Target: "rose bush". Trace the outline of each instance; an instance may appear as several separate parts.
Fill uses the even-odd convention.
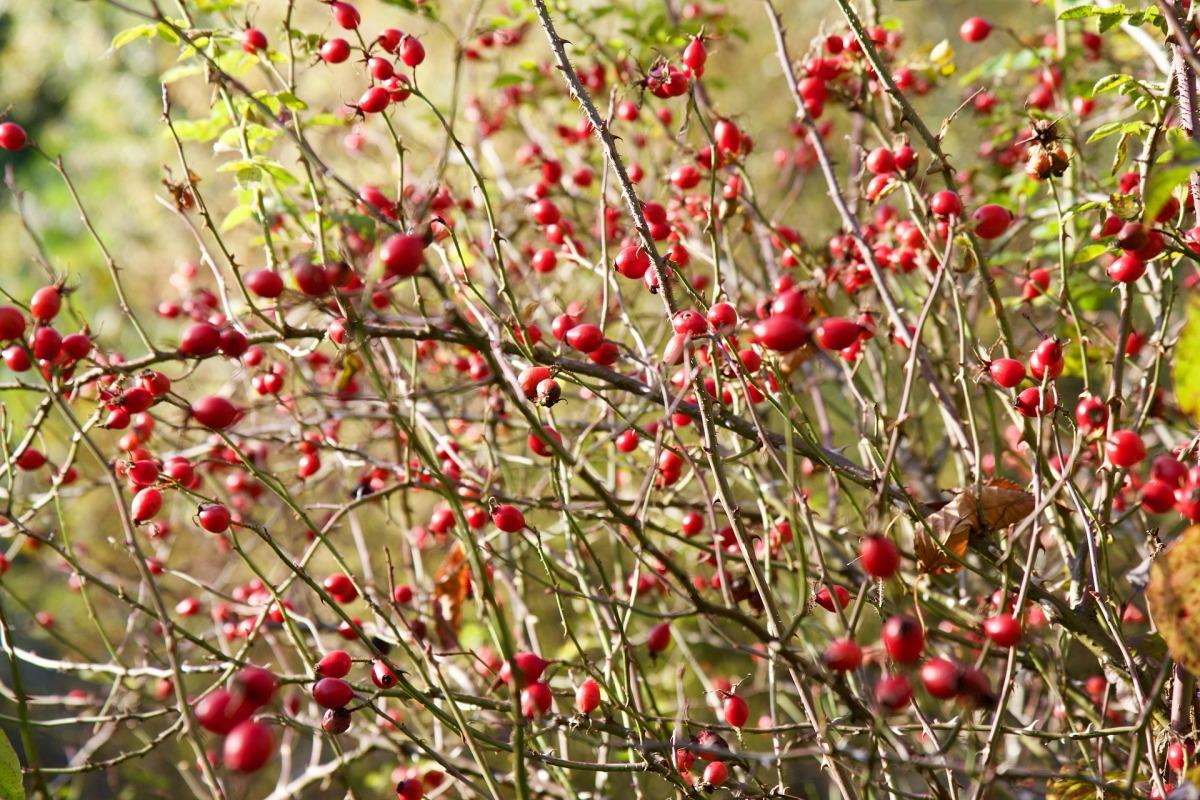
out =
[[[199,0],[172,4],[107,1],[124,25],[111,47],[163,57],[161,124],[173,158],[157,201],[195,256],[168,275],[132,278],[73,179],[88,155],[47,150],[17,105],[0,122],[0,149],[52,167],[104,271],[101,289],[44,248],[19,173],[9,170],[10,206],[27,233],[9,261],[44,277],[36,291],[9,291],[0,315],[4,367],[0,625],[7,662],[5,723],[21,751],[0,774],[38,796],[159,796],[175,777],[198,797],[484,797],[733,796],[1154,796],[1187,790],[1195,727],[1200,601],[1190,571],[1200,548],[1199,358],[1192,300],[1200,251],[1195,11],[1183,0],[1137,8],[1069,2],[1022,3],[1021,27],[964,12],[956,41],[914,42],[884,4],[836,0],[820,26],[773,2],[588,4],[531,0],[490,3]],[[776,107],[755,109],[740,93],[762,75]]]

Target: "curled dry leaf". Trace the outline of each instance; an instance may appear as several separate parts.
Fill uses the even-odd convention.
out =
[[[1147,589],[1147,598],[1154,622],[1167,646],[1168,652],[1183,667],[1194,674],[1200,675],[1200,526],[1192,526],[1186,530],[1154,560]]]
[[[780,371],[785,375],[790,375],[799,369],[802,365],[813,357],[814,353],[814,349],[810,343],[807,343],[790,353],[782,354],[779,364]]]
[[[441,564],[436,574],[433,596],[434,615],[440,642],[443,648],[449,648],[457,645],[457,638],[462,626],[463,608],[470,591],[470,571],[461,542],[457,543]]]
[[[952,500],[926,519],[926,526],[917,527],[914,537],[914,548],[920,572],[930,574],[947,574],[957,572],[961,567],[957,561],[965,557],[971,536],[986,531],[1000,530],[1015,524],[1030,514],[1035,506],[1033,496],[1015,483],[999,479],[985,483],[978,495],[974,487],[959,489]]]

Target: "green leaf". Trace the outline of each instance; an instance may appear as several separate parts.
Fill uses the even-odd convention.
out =
[[[1188,305],[1187,318],[1174,351],[1174,357],[1172,361],[1172,374],[1175,386],[1176,398],[1180,409],[1195,419],[1200,418],[1200,300],[1194,299]]]
[[[24,789],[21,765],[18,757],[7,736],[0,734],[0,800],[22,800],[26,797]]]
[[[262,160],[257,163],[258,166],[282,184],[289,185],[295,185],[299,184],[299,180],[277,162],[268,160]]]
[[[242,77],[258,60],[241,50],[241,49],[229,50],[216,57],[217,66],[223,71],[234,77]]]
[[[1115,6],[1109,9],[1093,5],[1082,5],[1065,10],[1059,14],[1058,19],[1066,21],[1073,20],[1084,19],[1100,15],[1108,11],[1115,11],[1122,14],[1125,11],[1124,6]]]
[[[307,125],[312,126],[343,126],[347,124],[345,118],[329,113],[318,114],[307,120]]]
[[[1078,250],[1075,254],[1072,263],[1079,264],[1089,262],[1108,251],[1109,248],[1103,244],[1092,244]]]
[[[284,91],[275,95],[284,107],[295,110],[307,110],[308,106],[305,102],[300,99],[291,92]]]
[[[198,64],[186,64],[171,68],[162,73],[160,77],[160,82],[166,84],[170,84],[187,77],[203,74],[203,67]]]
[[[173,122],[174,129],[181,141],[198,141],[203,142],[210,141],[220,136],[226,124],[224,119],[211,118],[202,120],[181,120]]]
[[[229,212],[222,221],[219,227],[221,232],[225,232],[253,218],[254,214],[254,208],[248,204],[244,204],[236,207]]]
[[[1094,96],[1116,89],[1133,80],[1132,76],[1125,74],[1109,74],[1099,79],[1093,86],[1091,90],[1091,95]]]
[[[114,37],[110,45],[110,50],[115,51],[141,38],[153,38],[158,32],[158,26],[155,24],[143,24],[128,28],[117,33]]]
[[[1188,181],[1191,174],[1200,164],[1194,160],[1174,164],[1153,170],[1144,194],[1145,216],[1149,219],[1153,219],[1166,204],[1177,187]]]
[[[497,77],[492,83],[492,88],[503,88],[511,86],[518,85],[525,83],[527,79],[526,77],[518,74],[507,73]]]
[[[1103,124],[1096,128],[1087,140],[1089,144],[1116,134],[1136,136],[1144,135],[1150,131],[1149,123],[1139,120],[1132,121],[1116,121]]]

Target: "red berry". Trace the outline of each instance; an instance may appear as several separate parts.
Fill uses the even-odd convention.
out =
[[[679,334],[689,334],[695,336],[704,334],[708,328],[705,317],[696,312],[689,310],[684,310],[676,313],[672,319],[672,326],[674,331]]]
[[[944,217],[961,215],[962,210],[962,205],[958,194],[952,191],[946,190],[942,190],[933,195],[930,201],[930,208],[933,214]]]
[[[498,505],[491,513],[492,521],[501,531],[511,533],[518,532],[525,528],[526,524],[524,516],[520,510],[513,505]]]
[[[878,147],[869,152],[865,160],[865,166],[873,175],[890,175],[895,172],[896,167],[894,155],[892,151],[885,147]]]
[[[397,782],[396,788],[397,800],[421,800],[424,796],[424,787],[421,780],[414,778],[408,778]]]
[[[400,46],[400,56],[402,61],[409,67],[415,67],[421,64],[425,58],[425,50],[419,39],[410,35],[406,35],[402,40]]]
[[[798,318],[792,315],[776,314],[756,323],[753,327],[753,332],[758,342],[768,349],[779,352],[790,352],[798,349],[808,342],[809,332],[804,323]]]
[[[1117,430],[1110,434],[1105,444],[1105,455],[1108,461],[1115,466],[1127,469],[1137,464],[1145,458],[1146,450],[1141,436],[1132,430]]]
[[[339,678],[327,677],[317,681],[312,690],[312,695],[315,702],[323,708],[341,708],[347,705],[353,698],[354,692],[352,686]]]
[[[1108,418],[1108,409],[1105,403],[1098,397],[1092,395],[1088,395],[1081,398],[1075,407],[1075,420],[1082,432],[1086,434],[1102,429],[1106,426]]]
[[[1176,500],[1175,495],[1177,487],[1163,480],[1152,478],[1143,485],[1141,507],[1147,511],[1153,513],[1164,513],[1170,510],[1175,504]]]
[[[850,599],[850,593],[846,588],[835,584],[833,593],[831,594],[829,588],[822,586],[815,596],[814,601],[823,608],[830,612],[834,612],[838,608],[846,608]]]
[[[335,0],[331,4],[330,8],[335,21],[342,28],[348,30],[352,30],[357,29],[361,21],[360,14],[354,6],[341,0]]]
[[[630,245],[622,249],[618,254],[615,260],[615,268],[623,276],[633,280],[642,279],[650,267],[650,258],[644,249],[638,246]]]
[[[46,323],[54,319],[60,311],[62,303],[62,293],[58,287],[52,285],[40,288],[32,296],[30,302],[30,313],[36,322]]]
[[[531,260],[531,264],[536,272],[545,274],[553,272],[557,265],[557,257],[554,250],[548,248],[544,248],[537,251]]]
[[[548,711],[553,703],[553,696],[549,687],[543,683],[534,683],[521,690],[520,700],[522,713],[526,718],[532,719]]]
[[[913,694],[911,685],[908,679],[902,675],[889,675],[881,678],[875,686],[874,695],[877,702],[880,706],[892,711],[898,710],[906,706],[911,702]]]
[[[231,514],[228,508],[219,504],[210,504],[202,507],[197,514],[198,523],[205,530],[212,533],[220,533],[228,529],[231,522]]]
[[[11,306],[0,306],[0,342],[16,340],[22,338],[26,328],[26,324],[23,314],[17,309]]]
[[[136,494],[131,504],[131,514],[135,523],[142,523],[155,517],[161,508],[163,500],[161,492],[154,488],[144,488]]]
[[[992,25],[988,21],[981,17],[975,16],[967,19],[960,25],[960,35],[963,40],[970,43],[978,43],[987,39],[992,29]]]
[[[1022,634],[1021,624],[1012,616],[1007,614],[1001,614],[986,619],[983,624],[984,634],[995,644],[1000,647],[1009,648],[1013,647],[1020,642]]]
[[[386,109],[391,101],[391,95],[385,87],[381,86],[373,86],[365,91],[360,97],[358,101],[358,109],[365,114],[370,114],[379,113]]]
[[[580,352],[591,353],[600,347],[604,341],[603,331],[596,325],[588,323],[573,326],[566,334],[565,339],[567,344]]]
[[[663,622],[654,626],[650,632],[647,641],[647,645],[648,649],[651,654],[657,654],[666,650],[671,645],[671,630],[668,622]]]
[[[852,639],[837,639],[829,643],[823,654],[823,661],[828,668],[836,672],[847,672],[858,668],[862,662],[862,650]]]
[[[372,682],[379,688],[384,689],[389,689],[396,685],[398,679],[395,673],[383,659],[376,659],[372,662],[371,673]]]
[[[391,236],[384,242],[380,249],[380,258],[384,265],[386,273],[391,276],[407,277],[416,273],[423,264],[425,244],[424,239],[416,234],[398,233]]]
[[[699,37],[694,37],[684,49],[682,55],[682,60],[695,74],[699,75],[703,72],[708,56],[706,48],[703,42]]]
[[[247,52],[253,54],[268,47],[268,42],[267,38],[263,32],[254,28],[248,28],[243,32],[242,41],[243,49]]]
[[[326,654],[315,666],[315,673],[323,677],[332,678],[342,678],[350,672],[352,665],[351,656],[344,650],[333,650]]]
[[[960,669],[956,663],[944,658],[932,658],[923,663],[920,669],[920,675],[922,683],[928,693],[932,696],[939,699],[951,699],[957,695],[958,689]]]
[[[1134,253],[1126,252],[1111,263],[1106,270],[1109,277],[1117,283],[1131,283],[1137,281],[1146,272],[1146,264]]]
[[[293,275],[297,288],[305,295],[311,297],[321,297],[329,292],[330,286],[328,275],[323,267],[306,262],[298,265],[293,269]]]
[[[598,684],[593,678],[587,678],[576,688],[576,707],[579,712],[584,714],[588,714],[599,706],[601,699],[601,692]]]
[[[246,721],[241,723],[231,731],[224,742],[223,751],[223,760],[226,768],[239,772],[247,773],[256,771],[263,766],[275,751],[274,736],[265,724],[253,721]]]
[[[200,399],[191,405],[191,414],[200,424],[214,430],[222,430],[233,424],[239,413],[238,409],[228,400],[220,396],[210,395]]]
[[[724,762],[720,761],[712,761],[706,767],[703,774],[703,782],[711,786],[718,786],[723,784],[728,778],[728,768]]]
[[[539,681],[547,666],[551,663],[534,653],[527,651],[519,651],[514,653],[512,661],[515,665],[517,672],[520,677],[519,685],[527,685]],[[512,678],[512,664],[505,662],[500,669],[499,676],[502,682],[509,683]]]
[[[348,59],[351,53],[351,48],[349,44],[345,39],[338,38],[334,38],[325,42],[320,49],[320,56],[326,62],[332,64],[342,63]]]
[[[742,142],[742,134],[736,125],[727,119],[719,119],[713,128],[713,135],[718,148],[727,153],[736,153],[740,151]]]
[[[352,714],[347,710],[343,708],[341,709],[328,709],[324,712],[321,723],[321,727],[324,732],[334,735],[339,735],[346,732],[350,727],[352,719]]]
[[[1173,741],[1168,746],[1166,753],[1166,758],[1168,766],[1177,773],[1185,772],[1186,762],[1191,755],[1194,749],[1194,745],[1190,742],[1184,743],[1177,741]]]
[[[862,333],[864,329],[857,323],[840,317],[827,317],[820,322],[814,332],[814,339],[823,349],[841,351],[854,344]]]
[[[979,207],[971,216],[975,226],[975,233],[982,239],[989,240],[997,238],[1007,231],[1013,219],[1012,213],[1005,207],[994,204],[988,204]]]
[[[1019,360],[1008,358],[1002,358],[988,363],[988,371],[994,381],[999,385],[1005,388],[1013,388],[1020,384],[1026,377],[1026,368]]]
[[[748,705],[744,699],[735,694],[729,694],[725,699],[723,706],[724,717],[727,723],[734,728],[741,728],[746,724],[749,714],[749,710]]]
[[[348,575],[339,572],[327,576],[322,582],[322,588],[337,602],[344,605],[354,602],[358,597],[358,591],[353,581]]]
[[[215,326],[205,322],[200,322],[192,325],[187,328],[180,340],[179,351],[184,356],[195,358],[204,358],[217,352],[220,346],[221,331]]]
[[[864,570],[873,578],[886,579],[895,574],[900,565],[900,553],[898,548],[892,540],[884,536],[876,534],[866,537],[860,545],[860,562]]]
[[[544,438],[535,433],[531,433],[528,438],[527,443],[532,452],[539,456],[546,457],[550,457],[554,455],[554,451]],[[562,445],[562,436],[555,430],[545,425],[542,430],[544,436],[554,440],[559,444]]]
[[[271,671],[255,666],[248,666],[238,671],[234,677],[234,683],[243,698],[255,708],[260,707],[270,702],[278,688],[278,679]]]
[[[226,689],[222,688],[215,690],[207,695],[195,705],[195,715],[198,723],[207,730],[220,735],[228,734],[232,729],[249,718],[255,708],[243,698]]]
[[[64,356],[73,361],[77,361],[87,356],[92,351],[92,343],[90,338],[86,334],[80,333],[73,333],[63,338],[61,350]]]
[[[1018,412],[1027,417],[1043,416],[1054,410],[1056,404],[1053,393],[1049,391],[1043,393],[1040,387],[1030,387],[1019,393],[1017,398],[1016,407]]]
[[[18,151],[24,148],[27,143],[27,133],[18,123],[8,122],[0,123],[0,149],[11,151]]]
[[[898,663],[910,663],[919,659],[923,651],[925,640],[924,630],[918,621],[908,616],[892,616],[884,625],[882,631],[882,640],[889,656]]]
[[[732,304],[722,301],[711,306],[706,315],[707,322],[718,332],[726,334],[732,331],[737,323],[737,313]]]
[[[40,327],[35,332],[32,340],[31,347],[35,359],[48,362],[57,358],[61,351],[62,337],[53,327]]]

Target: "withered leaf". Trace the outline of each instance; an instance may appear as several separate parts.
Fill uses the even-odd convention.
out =
[[[1179,664],[1192,673],[1200,675],[1200,526],[1192,526],[1186,530],[1154,560],[1147,589],[1147,599],[1154,623],[1166,644],[1170,654]]]
[[[336,380],[335,385],[338,391],[344,391],[351,383],[354,377],[362,368],[363,362],[360,356],[350,351],[344,358],[342,362],[342,366]]]
[[[971,536],[982,532],[1004,529],[1019,522],[1033,511],[1035,504],[1031,494],[1010,481],[997,479],[985,483],[978,496],[974,487],[959,489],[952,500],[925,520],[928,530],[923,526],[917,526],[914,537],[914,548],[920,572],[927,574],[951,574],[962,568],[955,559],[965,558]]]
[[[812,358],[815,353],[811,344],[806,344],[798,349],[782,355],[779,364],[780,372],[786,375],[790,375],[797,370],[806,362]]]
[[[463,608],[470,591],[470,569],[461,543],[456,543],[451,551],[442,562],[436,574],[433,596],[433,608],[439,640],[443,648],[448,649],[457,646],[459,633],[462,626]]]

